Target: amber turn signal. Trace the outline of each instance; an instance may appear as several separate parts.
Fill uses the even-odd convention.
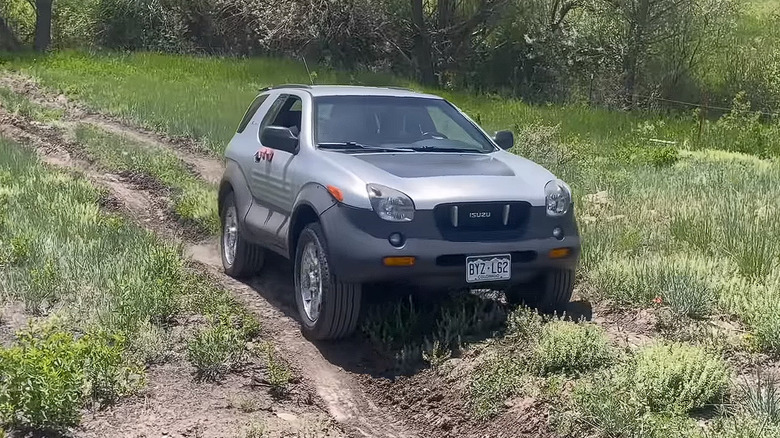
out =
[[[326,187],[328,191],[335,200],[339,202],[343,202],[344,198],[344,195],[341,189],[331,185],[330,185]]]
[[[569,248],[556,248],[558,249],[554,249],[549,252],[549,257],[552,259],[558,259],[565,258],[571,255],[571,249]]]
[[[383,260],[385,266],[413,266],[416,261],[416,257],[385,257]]]

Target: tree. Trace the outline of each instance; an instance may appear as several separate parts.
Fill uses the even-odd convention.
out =
[[[5,20],[0,16],[0,50],[18,51],[21,47],[21,43],[20,42]]]
[[[488,36],[496,27],[498,19],[511,0],[411,0],[412,52],[421,80],[428,85],[438,81],[435,76],[469,55],[474,40]]]
[[[52,20],[53,0],[35,0],[36,20],[36,28],[34,42],[34,48],[36,51],[43,52],[49,49],[51,44],[52,24]]]

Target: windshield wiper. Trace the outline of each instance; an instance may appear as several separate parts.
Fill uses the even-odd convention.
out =
[[[466,148],[441,147],[431,146],[420,146],[412,148],[414,151],[429,152],[441,152],[464,153],[485,153],[489,152],[480,149]]]
[[[324,149],[349,150],[365,150],[391,152],[413,152],[416,150],[409,148],[400,148],[376,146],[367,145],[352,141],[348,141],[346,142],[329,142],[319,143],[317,147]]]

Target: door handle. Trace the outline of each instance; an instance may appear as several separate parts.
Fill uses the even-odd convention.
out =
[[[256,152],[254,158],[256,163],[259,163],[261,161],[265,161],[272,162],[274,154],[274,150],[266,147],[263,147]]]

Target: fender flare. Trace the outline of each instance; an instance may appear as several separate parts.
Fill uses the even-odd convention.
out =
[[[301,189],[296,198],[290,220],[290,225],[288,231],[288,252],[293,260],[298,236],[305,225],[314,221],[320,221],[323,213],[337,205],[338,203],[329,192],[327,188],[317,183],[308,183]]]
[[[228,159],[226,163],[226,168],[219,186],[218,199],[218,210],[221,215],[224,200],[228,193],[233,192],[240,224],[243,225],[247,214],[253,203],[253,197],[249,189],[246,179],[242,170],[236,161]]]

